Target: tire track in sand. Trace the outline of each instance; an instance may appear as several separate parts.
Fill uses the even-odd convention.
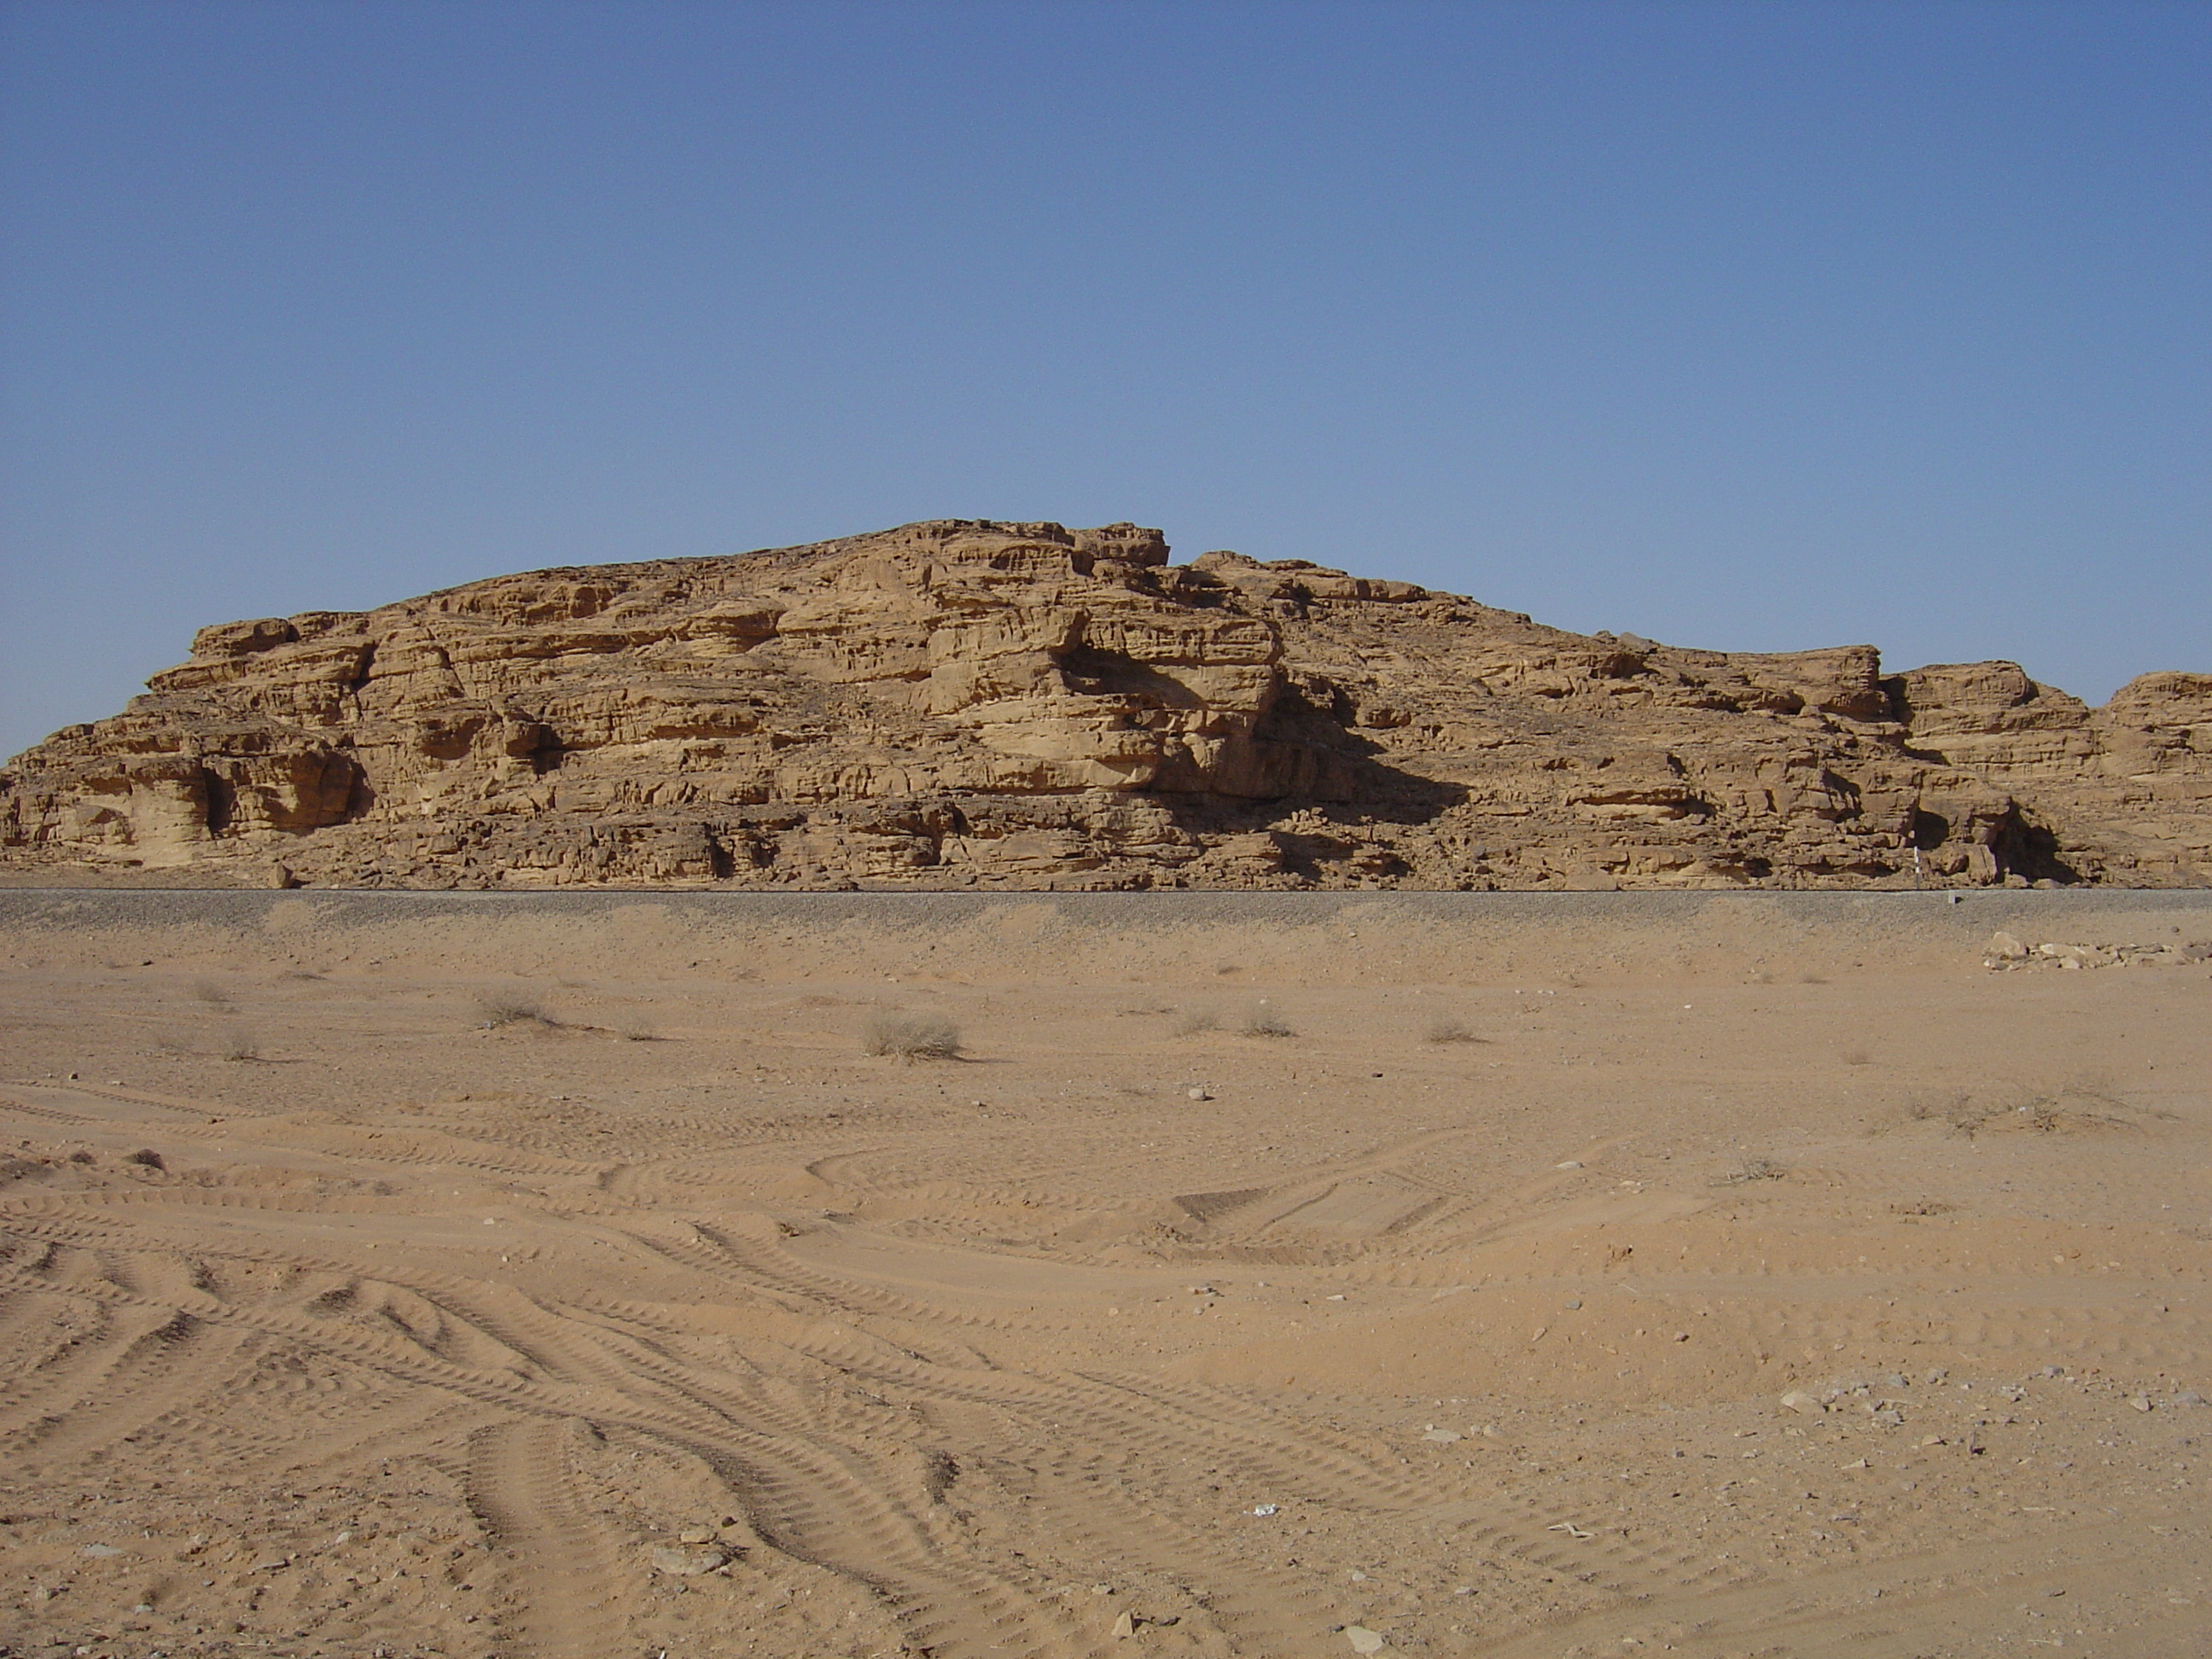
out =
[[[480,1429],[471,1437],[465,1485],[468,1502],[494,1540],[516,1606],[498,1634],[504,1651],[533,1659],[602,1659],[618,1651],[625,1621],[610,1605],[615,1583],[613,1554],[597,1522],[580,1511],[574,1500],[570,1452],[576,1436],[583,1431],[580,1419],[513,1418]]]

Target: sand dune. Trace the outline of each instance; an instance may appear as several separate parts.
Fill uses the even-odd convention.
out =
[[[0,1641],[9,1654],[809,1656],[1349,1655],[1372,1648],[1456,1655],[2200,1655],[2212,1646],[2203,1443],[2212,1429],[2212,894],[848,896],[1,893]],[[884,1014],[955,1024],[959,1059],[867,1056],[861,1033]]]

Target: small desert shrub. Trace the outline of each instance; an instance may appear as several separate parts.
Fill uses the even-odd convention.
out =
[[[1429,1020],[1423,1033],[1424,1040],[1431,1043],[1481,1042],[1488,1041],[1475,1033],[1458,1017],[1439,1014]]]
[[[1754,1156],[1745,1159],[1738,1170],[1728,1175],[1717,1178],[1716,1185],[1738,1185],[1759,1181],[1784,1179],[1787,1173],[1786,1169],[1776,1160],[1762,1156]]]
[[[1844,1064],[1850,1066],[1863,1066],[1871,1063],[1872,1058],[1870,1052],[1863,1048],[1853,1048],[1843,1051],[1840,1057]]]
[[[963,1052],[958,1027],[941,1017],[883,1012],[870,1017],[861,1030],[862,1053],[871,1056],[915,1059],[954,1059]]]
[[[1179,1036],[1194,1036],[1217,1030],[1219,1018],[1213,1011],[1206,1009],[1193,1009],[1181,1012],[1177,1016],[1171,1029],[1174,1035]]]
[[[227,1061],[241,1062],[258,1060],[260,1057],[258,1038],[250,1031],[241,1028],[230,1030],[222,1036],[218,1049],[219,1056]]]
[[[650,1021],[638,1017],[633,1017],[623,1020],[614,1028],[617,1035],[625,1041],[635,1042],[648,1042],[660,1040],[659,1034]]]
[[[1905,1113],[1911,1121],[1941,1121],[1955,1132],[1970,1137],[1984,1131],[2023,1130],[2044,1133],[2141,1129],[2143,1118],[2161,1119],[2168,1115],[2163,1111],[2135,1105],[2115,1095],[2101,1079],[2084,1079],[2056,1087],[2036,1087],[2018,1084],[1973,1093],[1960,1089],[1944,1102],[1908,1101]]]
[[[540,998],[522,990],[510,990],[480,994],[476,1006],[484,1027],[499,1028],[519,1024],[555,1024],[545,1012]]]
[[[192,999],[212,1007],[228,1007],[232,1000],[229,994],[220,986],[206,980],[199,980],[193,982],[188,988],[188,994]]]
[[[161,1154],[151,1149],[141,1149],[125,1155],[124,1162],[156,1170],[166,1170],[166,1163]]]
[[[1256,1037],[1285,1038],[1294,1036],[1296,1032],[1281,1015],[1265,1007],[1255,1009],[1247,1014],[1241,1027],[1243,1036]]]

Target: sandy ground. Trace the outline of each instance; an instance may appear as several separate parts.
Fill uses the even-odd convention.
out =
[[[2212,1650],[2205,1443],[2212,1414],[2212,894],[838,896],[8,893],[0,916],[0,1652],[620,1658],[1358,1655],[2201,1655]],[[1993,932],[2139,950],[2124,966],[1984,966]],[[868,1055],[863,1036],[885,1017],[958,1028],[957,1059]]]

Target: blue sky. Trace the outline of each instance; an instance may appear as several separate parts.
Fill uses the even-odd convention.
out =
[[[2212,667],[2212,8],[2200,4],[1542,3],[845,3],[0,1],[0,754],[115,708],[209,621],[380,603],[477,577],[551,563],[735,552],[948,515],[1160,525],[1184,557],[1218,546],[1428,582],[1565,625],[1737,650],[1872,641],[1893,666],[2003,655],[2094,701],[2138,671]]]

